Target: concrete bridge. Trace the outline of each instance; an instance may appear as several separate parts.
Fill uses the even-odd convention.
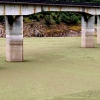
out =
[[[94,47],[94,29],[95,19],[95,15],[98,15],[97,20],[97,44],[100,44],[100,5],[96,4],[89,4],[73,3],[68,2],[66,3],[58,3],[38,2],[33,2],[33,0],[8,0],[10,1],[4,0],[0,0],[0,15],[5,15],[6,27],[6,61],[23,61],[23,16],[26,15],[32,14],[45,11],[58,11],[73,12],[78,13],[82,15],[81,26],[82,33],[81,40],[81,47]]]

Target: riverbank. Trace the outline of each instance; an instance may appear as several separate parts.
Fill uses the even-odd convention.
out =
[[[51,25],[48,26],[44,24],[41,22],[37,22],[33,21],[35,22],[25,23],[23,25],[23,33],[24,37],[69,37],[80,36],[81,34],[81,29],[80,24],[74,25],[67,25],[63,23]],[[4,24],[0,24],[0,37],[5,38],[6,37],[5,30],[5,25]]]

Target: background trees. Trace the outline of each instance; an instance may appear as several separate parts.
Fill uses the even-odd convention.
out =
[[[68,24],[75,24],[80,23],[81,16],[78,14],[73,13],[69,12],[40,12],[42,13],[33,14],[29,16],[29,19],[32,19],[37,21],[44,20],[44,23],[48,25],[55,24],[60,24],[62,22]]]

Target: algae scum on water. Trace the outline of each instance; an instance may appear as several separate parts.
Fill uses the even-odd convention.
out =
[[[96,45],[96,43],[95,44],[95,48],[81,48],[81,41],[80,37],[55,37],[53,38],[24,38],[24,62],[7,62],[5,61],[6,55],[5,51],[6,47],[6,40],[2,38],[1,40],[0,38],[0,100],[99,100],[100,98],[100,45]],[[95,40],[96,41],[96,37]]]

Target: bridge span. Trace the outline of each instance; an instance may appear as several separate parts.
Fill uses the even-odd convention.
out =
[[[97,5],[90,4],[90,5],[86,3],[87,4],[75,3],[71,3],[69,2],[65,4],[63,3],[52,3],[54,4],[49,3],[41,2],[43,3],[33,2],[34,3],[28,2],[20,2],[24,0],[22,0],[19,2],[10,2],[6,0],[1,1],[1,0],[0,1],[0,10],[1,8],[0,13],[0,15],[27,15],[36,13],[46,11],[64,11],[73,12],[84,13],[94,15],[100,15],[100,5],[95,4]],[[17,0],[11,0],[14,1],[19,1]],[[27,1],[29,0],[25,0]]]
[[[82,15],[81,26],[82,33],[81,38],[81,47],[94,47],[94,31],[95,19],[95,15],[97,15],[97,44],[100,44],[100,5],[96,4],[95,5],[91,4],[75,3],[70,2],[54,3],[56,2],[50,3],[46,1],[48,0],[43,0],[46,2],[40,2],[42,0],[37,0],[38,2],[37,2],[33,0],[8,0],[10,1],[4,0],[0,0],[0,15],[5,15],[5,19],[6,25],[5,23],[6,29],[6,61],[23,61],[23,16],[26,15],[32,14],[40,12],[49,11],[58,11],[73,12],[78,13]]]

